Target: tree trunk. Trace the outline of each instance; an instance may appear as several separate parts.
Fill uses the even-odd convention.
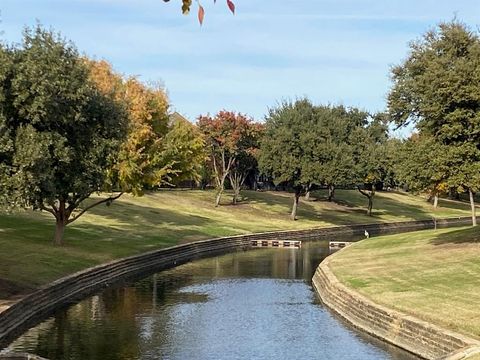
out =
[[[434,197],[434,201],[433,205],[434,209],[437,209],[438,205],[438,194],[435,194]]]
[[[368,216],[372,216],[373,200],[373,195],[369,195],[371,196],[368,196],[368,205],[367,214]]]
[[[332,184],[331,183],[328,187],[328,200],[330,203],[333,199],[335,191],[335,186]]]
[[[66,226],[65,221],[61,218],[56,220],[56,225],[55,232],[54,236],[53,243],[55,246],[63,246],[63,239],[64,231]]]
[[[375,185],[372,185],[372,189],[370,192],[362,190],[358,185],[357,187],[358,191],[363,195],[368,198],[368,203],[367,214],[368,216],[372,216],[373,202],[373,196],[374,198],[376,188]]]
[[[312,188],[312,184],[308,184],[305,189],[305,199],[306,201],[310,201],[311,192]]]
[[[217,192],[215,202],[215,207],[218,207],[220,204],[221,197],[223,193],[225,186],[225,180],[227,175],[225,173],[225,176],[222,176],[217,183]]]
[[[471,189],[469,189],[469,194],[471,207],[472,219],[472,226],[476,226],[477,225],[476,216],[476,211],[474,199],[474,195]]]
[[[240,189],[238,187],[234,187],[233,192],[234,190],[233,197],[232,201],[233,205],[236,205],[238,201],[238,199],[240,195]]]
[[[221,197],[223,192],[223,187],[222,189],[218,189],[217,192],[215,202],[215,207],[218,207],[220,204]]]
[[[368,216],[372,216],[373,203],[373,199],[375,195],[376,191],[376,187],[374,183],[372,186],[372,189],[370,193],[369,202],[369,207]]]
[[[232,204],[236,205],[240,196],[241,187],[242,187],[244,183],[246,178],[246,174],[239,173],[236,171],[234,172],[229,174],[230,183],[232,187],[233,191],[233,195]]]
[[[307,191],[305,195],[305,199],[306,201],[310,201],[310,197],[311,193],[310,191],[311,190]]]
[[[297,212],[298,205],[300,196],[300,191],[295,191],[294,200],[293,206],[291,214],[291,220],[297,220],[296,216]]]

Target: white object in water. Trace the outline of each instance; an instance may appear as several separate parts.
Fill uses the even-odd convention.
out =
[[[367,230],[365,230],[365,234],[364,232],[366,238],[369,238],[370,236]]]

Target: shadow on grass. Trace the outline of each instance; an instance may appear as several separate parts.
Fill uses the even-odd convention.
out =
[[[98,216],[99,218],[115,223],[117,227],[144,230],[153,227],[158,227],[158,224],[163,224],[167,223],[180,224],[186,226],[204,226],[212,221],[207,217],[191,214],[186,214],[173,210],[151,207],[144,204],[134,204],[130,202],[125,202],[120,201],[113,202],[111,206],[100,205],[89,209],[87,213]]]
[[[64,236],[65,245],[64,249],[91,250],[108,253],[109,251],[123,255],[128,253],[177,244],[184,241],[190,241],[210,237],[214,228],[215,222],[208,218],[196,215],[183,214],[172,210],[154,208],[143,205],[139,206],[131,203],[115,202],[110,206],[100,205],[91,209],[77,221],[67,226]],[[21,243],[30,246],[44,246],[51,247],[55,226],[54,217],[31,211],[16,214],[0,216],[0,241],[7,240],[13,243],[17,240]]]
[[[382,192],[378,191],[373,200],[373,217],[368,217],[366,214],[366,208],[368,201],[366,197],[358,192],[353,190],[348,191],[343,191],[339,190],[332,201],[332,203],[345,208],[347,212],[363,215],[367,218],[372,218],[374,219],[380,215],[384,215],[392,217],[421,219],[422,218],[429,218],[431,215],[421,207],[381,196]],[[407,194],[398,192],[388,192],[391,193],[398,194],[409,197]]]
[[[439,206],[442,207],[450,209],[459,210],[470,210],[470,204],[468,199],[463,200],[454,200],[446,198],[439,198]],[[480,204],[476,204],[476,208],[480,206]]]
[[[480,227],[472,227],[468,228],[464,228],[439,234],[432,239],[431,242],[434,245],[459,244],[476,243],[480,244]]]
[[[302,197],[299,204],[297,216],[300,222],[302,219],[326,222],[333,225],[346,225],[354,223],[361,223],[378,222],[384,220],[380,217],[390,213],[383,208],[375,210],[373,216],[366,215],[366,208],[362,206],[366,201],[361,194],[356,194],[353,192],[349,192],[345,195],[354,196],[354,201],[348,202],[340,197],[331,202],[307,201]],[[283,207],[285,216],[290,214],[293,201],[293,194],[286,193],[264,192],[245,192],[246,196],[251,204],[258,204],[266,208],[272,206]],[[390,216],[405,216],[410,218],[421,217],[427,218],[429,216],[419,207],[411,206],[395,200],[390,200],[389,206],[396,209],[407,207],[407,209],[402,211],[399,215],[399,211],[391,211]]]

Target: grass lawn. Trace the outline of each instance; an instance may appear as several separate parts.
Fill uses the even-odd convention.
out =
[[[373,218],[365,215],[366,198],[355,191],[337,191],[337,202],[330,203],[325,200],[301,202],[296,223],[288,219],[292,200],[291,194],[279,192],[265,192],[243,191],[244,200],[236,206],[229,205],[230,195],[223,197],[224,205],[217,208],[213,207],[214,191],[177,191],[156,192],[137,198],[126,195],[113,203],[110,207],[103,205],[92,209],[65,230],[65,247],[56,248],[51,245],[54,228],[53,216],[49,213],[28,211],[0,216],[0,298],[6,298],[22,289],[27,290],[78,270],[117,258],[189,241],[236,234],[287,229],[295,229],[356,223],[362,223],[430,218],[434,213],[436,217],[465,216],[469,214],[469,204],[442,199],[436,212],[423,198],[400,193],[378,193],[375,198]],[[313,195],[324,197],[325,193],[319,192]]]
[[[352,245],[331,259],[331,268],[340,281],[376,302],[453,330],[480,338],[480,228],[467,227],[452,229],[430,230],[371,238]]]

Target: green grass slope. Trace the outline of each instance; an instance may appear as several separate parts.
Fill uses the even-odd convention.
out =
[[[480,338],[480,315],[478,307],[480,303],[480,228],[468,228],[430,230],[372,238],[352,245],[340,253],[330,262],[332,270],[340,281],[376,302],[415,316],[453,330]]]
[[[294,222],[289,219],[292,198],[291,194],[280,192],[265,192],[243,191],[243,201],[235,206],[229,205],[230,195],[224,197],[222,207],[213,207],[214,191],[180,191],[160,191],[136,198],[127,195],[116,201],[110,207],[102,206],[94,208],[68,227],[65,233],[65,246],[57,249],[51,245],[55,223],[51,214],[29,211],[0,216],[0,298],[5,298],[18,291],[15,287],[32,288],[78,270],[117,258],[189,241],[229,235],[287,229],[296,229],[339,225],[343,224],[394,221],[429,218],[433,215],[438,217],[465,216],[469,214],[469,204],[444,200],[440,201],[440,208],[435,211],[423,198],[401,193],[388,192],[380,193],[375,197],[373,218],[365,215],[366,198],[355,191],[337,191],[337,201],[330,203],[324,200],[325,193],[317,192],[318,201],[301,201],[298,214],[299,220]]]

